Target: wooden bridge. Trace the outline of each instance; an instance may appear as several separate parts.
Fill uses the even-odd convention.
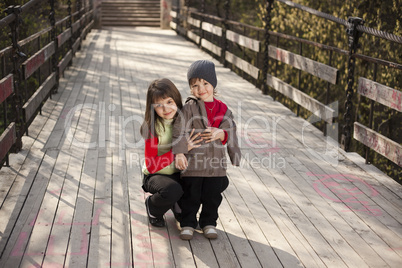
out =
[[[17,153],[9,154],[8,165],[0,168],[0,267],[401,267],[402,260],[402,186],[373,166],[365,164],[365,159],[356,153],[343,151],[337,143],[268,95],[263,94],[254,84],[240,77],[198,46],[173,31],[147,27],[127,28],[112,27],[90,30],[80,41],[81,49],[76,51],[70,67],[65,66],[58,82],[58,90],[40,106],[41,112],[32,119],[22,140],[22,149]],[[189,94],[186,73],[190,64],[197,59],[208,59],[216,63],[219,96],[233,111],[237,122],[243,159],[241,167],[228,167],[230,184],[224,195],[218,224],[219,238],[210,241],[197,232],[192,241],[179,240],[179,228],[171,212],[166,214],[167,227],[156,228],[149,225],[144,206],[145,194],[141,188],[144,143],[139,134],[139,127],[143,119],[146,89],[153,79],[165,77],[171,79],[179,89],[184,100]]]

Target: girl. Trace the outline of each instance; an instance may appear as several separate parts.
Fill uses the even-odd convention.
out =
[[[177,111],[182,108],[182,102],[180,93],[174,84],[169,79],[163,78],[154,81],[150,84],[147,92],[146,109],[144,121],[141,127],[141,134],[145,141],[145,162],[142,170],[144,175],[142,189],[154,195],[147,197],[145,201],[146,210],[150,224],[157,227],[162,227],[166,225],[163,216],[171,207],[177,220],[179,209],[176,203],[180,198],[183,192],[180,182],[180,174],[179,170],[175,168],[174,157],[171,149],[172,135],[172,122],[177,116]],[[194,130],[189,139],[188,150],[199,147],[198,143],[202,140],[196,140],[199,135],[193,135]],[[175,204],[178,210],[174,209]]]

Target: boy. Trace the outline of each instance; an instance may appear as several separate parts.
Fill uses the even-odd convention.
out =
[[[226,173],[226,161],[225,146],[233,165],[239,166],[241,155],[238,143],[235,124],[232,113],[222,101],[215,99],[217,81],[214,62],[206,60],[200,60],[195,62],[189,67],[187,75],[192,96],[188,98],[174,124],[172,150],[176,158],[175,166],[182,171],[182,184],[184,193],[180,202],[182,213],[180,238],[184,240],[192,239],[194,230],[198,224],[202,229],[205,237],[212,239],[218,238],[216,228],[218,216],[218,209],[222,200],[222,193],[227,187],[229,183]],[[187,146],[187,136],[191,129],[195,129],[195,133],[200,133],[203,141],[201,146],[188,153]],[[198,223],[196,216],[201,204],[202,209]]]

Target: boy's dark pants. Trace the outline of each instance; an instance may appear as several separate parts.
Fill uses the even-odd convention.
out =
[[[210,225],[216,226],[218,217],[218,209],[221,203],[222,199],[221,193],[226,189],[229,183],[229,179],[226,176],[222,177],[182,177],[182,184],[184,193],[180,201],[180,205],[182,209],[182,214],[181,227],[190,227],[197,228],[197,220],[196,216],[201,204],[202,204],[202,210],[200,215],[199,224],[201,228]]]
[[[162,217],[168,210],[172,208],[175,203],[179,200],[183,193],[183,191],[180,182],[180,173],[175,173],[171,175],[156,174],[144,175],[143,183],[142,187],[144,191],[149,192],[153,194],[150,198],[148,204],[150,212],[153,216],[158,217]]]

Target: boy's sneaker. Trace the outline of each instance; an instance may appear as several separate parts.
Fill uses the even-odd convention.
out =
[[[180,238],[183,240],[191,240],[193,238],[194,228],[190,227],[182,227],[181,230],[180,234]]]
[[[145,201],[146,210],[150,224],[153,226],[158,227],[163,227],[165,226],[165,222],[163,218],[164,217],[157,218],[159,217],[154,217],[150,212],[148,203],[149,201],[150,196],[148,196]]]
[[[209,239],[216,239],[218,236],[218,234],[215,227],[216,226],[208,225],[203,228],[203,230],[204,236]]]

